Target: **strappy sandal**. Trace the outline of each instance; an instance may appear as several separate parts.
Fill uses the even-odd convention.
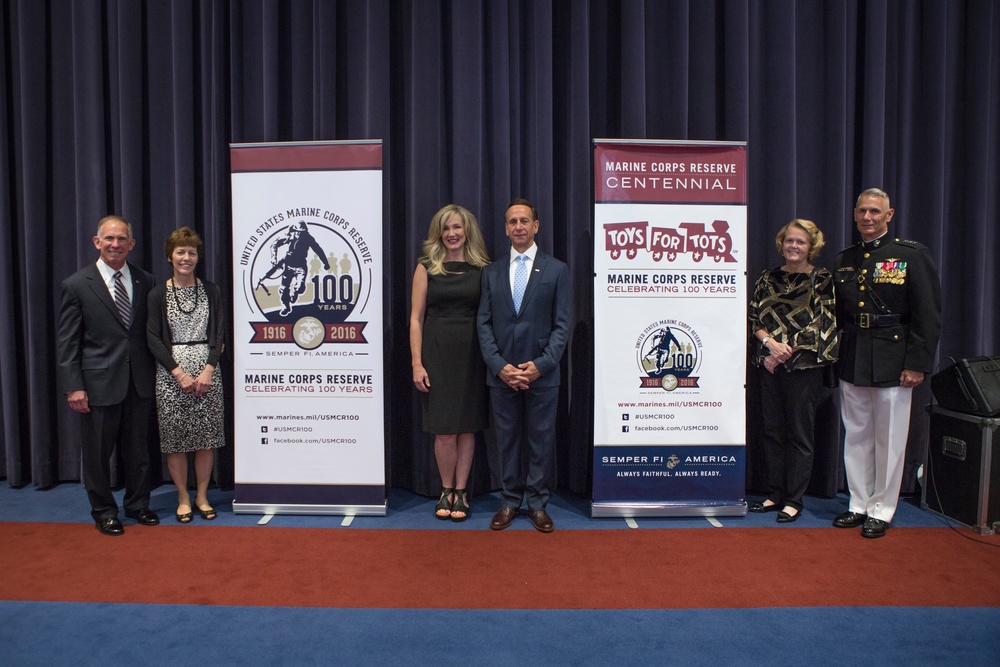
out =
[[[189,511],[186,513],[175,512],[175,516],[178,523],[191,523],[193,516],[193,511]]]
[[[440,520],[447,520],[451,518],[452,507],[452,503],[449,499],[455,489],[447,487],[442,487],[441,495],[439,500],[435,507],[435,517]]]
[[[466,489],[454,489],[455,500],[452,506],[451,515],[452,522],[460,522],[466,520],[470,513],[470,507],[466,501]],[[462,513],[462,516],[455,516],[456,512]]]
[[[211,507],[204,509],[199,507],[197,510],[200,516],[204,520],[213,520],[217,518],[217,513],[215,509]]]

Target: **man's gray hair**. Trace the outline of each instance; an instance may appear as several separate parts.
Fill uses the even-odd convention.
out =
[[[856,203],[856,207],[860,203],[860,199],[864,197],[881,197],[886,203],[886,209],[890,208],[890,202],[889,195],[884,191],[878,188],[868,188],[859,195]]]

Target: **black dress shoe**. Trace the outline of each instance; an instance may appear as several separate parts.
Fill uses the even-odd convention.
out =
[[[115,515],[111,517],[106,517],[96,521],[96,528],[103,534],[113,536],[123,535],[124,531],[123,525]]]
[[[889,524],[886,522],[869,516],[864,523],[861,533],[863,537],[870,538],[878,538],[882,537],[886,534]]]
[[[161,522],[158,517],[154,512],[147,508],[143,508],[133,511],[126,510],[125,517],[137,520],[140,524],[150,526],[157,525]]]
[[[865,523],[867,516],[863,514],[848,511],[837,516],[833,521],[833,526],[840,528],[850,528],[859,526]]]
[[[510,507],[502,507],[495,515],[491,521],[490,525],[491,529],[498,530],[502,530],[508,527],[518,515],[520,511],[516,508]]]
[[[761,502],[757,502],[755,501],[748,506],[748,511],[756,513],[766,513],[771,512],[778,511],[780,508],[778,504],[765,505]]]
[[[536,530],[545,533],[551,533],[554,529],[554,524],[545,509],[529,512]]]
[[[795,515],[788,514],[783,510],[778,513],[777,518],[777,523],[790,523],[796,521],[802,513],[801,509]]]

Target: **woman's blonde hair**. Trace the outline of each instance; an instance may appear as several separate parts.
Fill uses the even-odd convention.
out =
[[[440,209],[433,217],[429,227],[427,239],[423,244],[421,262],[425,264],[429,274],[440,275],[448,273],[444,266],[445,258],[447,251],[442,241],[442,236],[446,222],[456,213],[462,219],[465,236],[465,261],[472,266],[481,267],[486,266],[490,261],[485,247],[485,243],[476,218],[469,210],[459,205],[449,204]]]
[[[825,243],[825,239],[823,234],[814,222],[804,219],[794,219],[781,228],[776,237],[776,247],[779,255],[783,255],[783,243],[788,231],[792,227],[797,227],[803,230],[808,236],[810,240],[810,247],[808,255],[809,261],[813,261]]]

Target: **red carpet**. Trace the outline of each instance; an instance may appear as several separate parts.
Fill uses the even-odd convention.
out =
[[[972,542],[945,528],[895,528],[882,540],[864,540],[853,530],[702,529],[559,531],[547,536],[531,531],[483,532],[243,527],[130,526],[124,537],[101,537],[90,524],[0,523],[0,598],[15,600],[274,606],[402,608],[725,608],[819,606],[1000,606],[1000,549]],[[787,576],[776,570],[786,563]]]

